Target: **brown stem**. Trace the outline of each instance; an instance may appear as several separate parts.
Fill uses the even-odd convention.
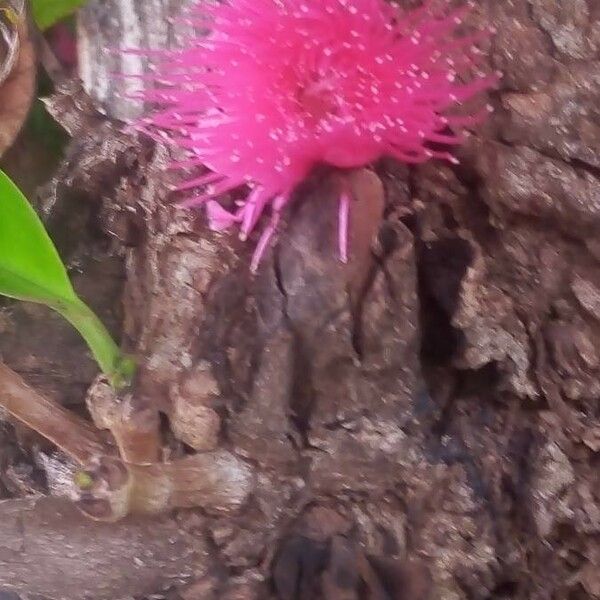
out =
[[[16,28],[18,43],[15,47],[14,63],[12,58],[4,65],[0,65],[0,120],[2,124],[0,128],[0,156],[12,144],[21,128],[29,110],[34,95],[36,74],[34,49],[29,36],[26,20],[19,18]]]
[[[5,365],[0,362],[0,405],[8,411],[11,415],[49,440],[80,464],[88,464],[96,457],[106,454],[108,449],[97,430],[83,420],[54,402],[42,396],[27,384],[20,376]]]

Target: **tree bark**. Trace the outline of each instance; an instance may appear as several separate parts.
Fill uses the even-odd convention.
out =
[[[201,537],[187,531],[171,516],[151,519],[129,518],[116,525],[93,522],[83,516],[69,501],[49,498],[29,500],[11,500],[0,502],[0,590],[13,590],[22,595],[39,596],[56,600],[92,599],[97,600],[115,600],[135,594],[154,593],[202,574],[207,555],[207,549]]]
[[[149,0],[142,2],[131,0],[110,0],[101,2],[91,1],[81,10],[78,22],[78,30],[80,74],[86,90],[112,117],[124,119],[132,118],[140,114],[141,105],[124,96],[140,88],[135,79],[115,78],[114,73],[132,76],[147,73],[148,60],[139,55],[120,53],[119,50],[168,48],[176,46],[181,35],[188,31],[181,21],[175,26],[172,22],[173,17],[180,17],[183,10],[191,4],[191,0]]]

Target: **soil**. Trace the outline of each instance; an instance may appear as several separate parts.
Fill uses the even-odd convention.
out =
[[[178,572],[153,583],[152,598],[247,600],[600,599],[600,243],[600,5],[593,0],[477,0],[473,19],[498,29],[489,47],[490,65],[505,73],[499,90],[489,97],[496,111],[459,152],[459,167],[434,162],[412,169],[385,160],[354,178],[359,218],[351,233],[352,266],[341,265],[336,258],[335,193],[330,175],[319,172],[299,190],[276,243],[253,278],[247,269],[252,245],[208,231],[201,217],[170,204],[166,150],[123,134],[115,122],[88,112],[78,121],[61,116],[74,138],[54,182],[40,191],[40,205],[72,271],[76,286],[142,362],[135,393],[139,405],[161,412],[169,457],[226,448],[251,466],[256,485],[234,516],[193,509],[176,515],[179,530],[198,536],[203,548]],[[4,361],[44,393],[85,414],[84,399],[96,372],[76,334],[41,308],[5,303],[0,312],[0,353]],[[99,58],[96,49],[127,38],[117,0],[92,0],[82,13],[82,72],[95,106],[116,119],[136,110],[118,96],[120,80],[105,84],[116,55]],[[43,441],[0,416],[0,497],[20,499],[46,492],[60,458]],[[177,43],[165,16],[177,13],[181,3],[155,0],[134,8],[142,39]],[[123,577],[112,589],[95,581],[45,597],[92,600],[139,597],[150,589]],[[44,597],[43,585],[24,582],[10,593]],[[72,90],[60,92],[51,103],[55,115],[73,98]]]

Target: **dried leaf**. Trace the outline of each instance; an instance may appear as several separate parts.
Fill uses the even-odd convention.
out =
[[[10,147],[20,130],[25,120],[34,95],[35,85],[35,56],[33,46],[29,35],[23,0],[13,0],[0,4],[0,142],[0,157]]]

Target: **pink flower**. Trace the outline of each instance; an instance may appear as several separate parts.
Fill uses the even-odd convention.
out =
[[[434,157],[457,162],[445,148],[461,143],[460,129],[479,123],[484,113],[457,116],[446,111],[494,85],[498,76],[479,73],[476,64],[480,53],[475,44],[490,32],[457,36],[454,32],[472,5],[450,10],[447,1],[426,0],[422,7],[407,13],[383,0],[230,0],[221,4],[203,0],[194,7],[190,21],[211,33],[192,38],[183,50],[162,53],[153,78],[161,85],[142,94],[145,99],[156,103],[159,107],[136,126],[187,151],[190,157],[180,167],[205,167],[211,170],[184,183],[179,189],[196,189],[195,194],[184,203],[189,206],[206,205],[210,225],[217,230],[239,223],[243,240],[250,234],[265,211],[271,216],[253,253],[252,268],[256,268],[277,227],[281,211],[295,188],[318,163],[345,169],[366,165],[387,154],[405,163],[420,163]],[[346,261],[348,211],[351,204],[347,191],[340,191],[340,256]],[[232,213],[219,203],[219,196],[239,188],[241,197]]]

